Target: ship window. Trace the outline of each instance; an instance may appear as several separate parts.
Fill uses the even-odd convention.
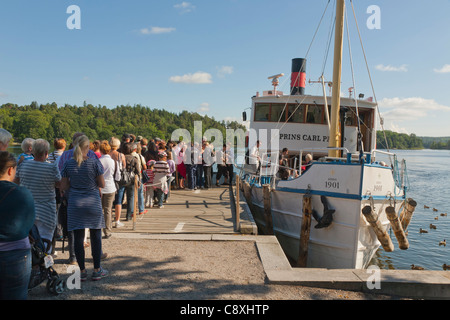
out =
[[[291,103],[288,107],[288,122],[301,123],[305,122],[304,121],[304,105],[292,104]]]
[[[309,123],[322,124],[323,122],[323,115],[324,111],[323,110],[323,106],[321,105],[311,104],[313,105],[306,105],[306,122]]]
[[[345,125],[348,126],[357,126],[356,116],[355,112],[355,108],[349,108],[349,109],[346,114],[347,118],[346,119]]]
[[[269,121],[270,111],[270,104],[256,104],[255,107],[255,114],[254,121]]]
[[[280,122],[284,123],[285,121],[285,112],[283,112],[285,105],[283,104],[272,104],[271,109],[271,114],[270,121],[275,122]]]

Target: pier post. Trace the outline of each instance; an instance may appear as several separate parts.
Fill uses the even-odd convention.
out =
[[[138,213],[138,178],[139,177],[135,176],[134,187],[134,203],[132,204],[130,203],[129,205],[133,205],[134,207],[132,220],[133,222],[133,230],[135,230],[136,226],[136,217]]]
[[[379,222],[378,217],[374,211],[373,210],[371,206],[365,206],[362,210],[362,212],[365,217],[367,221],[371,226],[381,244],[383,248],[386,252],[391,252],[394,250],[394,246],[387,232],[383,228],[380,221]]]
[[[400,215],[400,221],[402,222],[402,226],[403,230],[407,230],[407,228],[410,222],[416,206],[417,206],[417,202],[411,198],[407,198],[409,199],[406,199],[404,207]]]
[[[385,210],[390,223],[398,242],[399,246],[400,249],[405,250],[409,248],[409,242],[406,236],[402,227],[399,219],[395,211],[395,208],[391,206],[387,206]]]
[[[303,212],[302,223],[300,233],[299,254],[297,262],[297,267],[306,267],[307,263],[308,249],[309,240],[310,236],[311,218],[312,213],[311,204],[311,195],[303,195]]]
[[[271,207],[271,189],[269,184],[265,184],[261,187],[263,187],[263,197],[264,209],[264,213],[266,224],[266,234],[269,235],[273,235],[273,225]]]
[[[235,197],[236,201],[236,211],[235,209],[236,215],[236,231],[240,231],[240,177],[237,173],[235,180],[236,186],[235,190],[236,189],[235,193],[236,193]]]

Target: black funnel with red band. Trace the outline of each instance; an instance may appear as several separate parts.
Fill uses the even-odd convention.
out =
[[[306,59],[300,58],[294,58],[293,60],[292,58],[291,79],[291,95],[304,95],[305,93],[306,75],[305,70],[306,72]]]

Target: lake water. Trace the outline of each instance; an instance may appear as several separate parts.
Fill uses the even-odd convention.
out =
[[[408,228],[408,238],[410,246],[408,250],[399,250],[393,231],[390,235],[395,247],[394,252],[385,252],[381,247],[370,264],[377,264],[381,269],[410,269],[411,264],[419,265],[429,270],[441,270],[444,263],[450,265],[450,151],[446,150],[395,150],[399,160],[406,159],[409,187],[407,191],[407,197],[413,198],[418,203],[411,222]],[[21,153],[20,145],[7,149],[17,155]],[[439,246],[439,242],[445,239],[448,241],[449,246]],[[429,232],[424,234],[419,232],[421,227]],[[445,217],[440,216],[441,213],[448,213],[449,215]],[[436,229],[430,229],[430,224],[436,225]],[[439,209],[435,213],[432,208]],[[424,205],[429,206],[429,209],[425,209]]]
[[[392,231],[390,235],[395,247],[394,252],[385,252],[382,248],[378,250],[376,258],[371,262],[384,269],[410,269],[412,264],[418,265],[430,270],[442,270],[443,263],[450,265],[450,150],[394,150],[400,160],[405,158],[409,182],[409,188],[406,195],[418,202],[411,222],[408,228],[408,238],[410,246],[408,250],[399,250],[395,236]],[[439,246],[439,242],[445,239],[448,241],[449,246]],[[419,233],[420,228],[425,229],[429,233]],[[447,217],[440,216],[441,213],[449,213]],[[436,229],[430,229],[430,224],[436,225]],[[435,213],[432,208],[439,209]],[[429,206],[429,209],[424,208],[424,205]]]

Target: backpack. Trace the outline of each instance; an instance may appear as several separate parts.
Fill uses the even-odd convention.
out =
[[[118,188],[130,186],[134,184],[135,179],[135,175],[136,175],[134,171],[135,158],[131,161],[129,165],[126,166],[126,168],[123,168],[121,158],[121,156],[119,156],[119,161],[120,179],[117,181],[115,181]]]

